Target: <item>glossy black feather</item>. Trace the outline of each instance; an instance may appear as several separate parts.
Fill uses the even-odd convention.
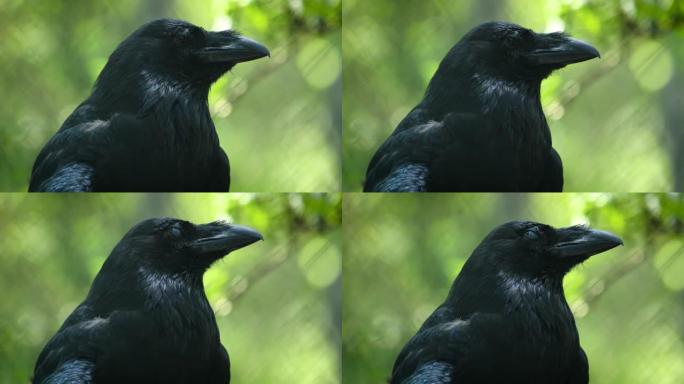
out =
[[[618,238],[610,234],[581,227],[555,229],[541,224],[526,222],[513,222],[502,225],[491,232],[474,251],[455,280],[445,301],[436,309],[404,347],[396,359],[391,378],[391,384],[465,383],[539,383],[586,384],[588,380],[588,364],[586,356],[580,345],[574,318],[564,296],[562,280],[567,271],[590,256],[621,244]]]
[[[223,62],[209,61],[204,50],[214,47],[229,47],[246,40],[233,31],[209,32],[191,24],[178,20],[160,19],[144,25],[121,43],[112,54],[98,78],[92,93],[67,119],[59,130],[42,149],[33,166],[29,191],[228,191],[230,182],[230,169],[228,159],[221,147],[208,107],[207,98],[211,84],[238,62],[254,59],[244,56]]]
[[[376,152],[367,169],[364,191],[390,192],[411,191],[561,191],[563,183],[562,166],[559,156],[552,147],[551,136],[540,102],[540,84],[553,70],[594,55],[585,43],[578,49],[580,42],[560,34],[538,34],[511,23],[491,22],[475,27],[449,51],[431,80],[423,99],[401,122],[393,133]],[[547,47],[565,47],[565,57],[555,56],[551,64]],[[421,168],[421,172],[415,175],[402,170]]]
[[[231,251],[252,243],[262,238],[257,233],[242,227],[219,223],[197,225],[173,219],[150,219],[139,224],[129,231],[114,249],[97,275],[85,300],[78,306],[44,348],[37,360],[32,382],[45,384],[82,383],[190,383],[225,384],[230,382],[230,366],[228,354],[220,342],[219,333],[214,314],[205,294],[202,279],[203,273],[213,262]],[[220,247],[207,248],[221,240]]]

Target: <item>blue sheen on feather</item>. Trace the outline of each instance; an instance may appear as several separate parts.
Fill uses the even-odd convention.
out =
[[[451,383],[451,374],[454,367],[447,363],[433,361],[423,365],[412,375],[402,382],[402,384],[447,384]]]
[[[425,191],[429,169],[425,164],[406,164],[395,168],[387,177],[377,184],[375,190],[379,192],[420,192]]]
[[[92,166],[81,163],[73,163],[61,168],[51,177],[42,183],[40,189],[46,192],[79,192],[90,191],[91,189],[94,170]]]
[[[92,372],[94,368],[94,364],[92,362],[81,360],[70,360],[62,365],[60,369],[47,377],[41,384],[87,384],[92,383]]]

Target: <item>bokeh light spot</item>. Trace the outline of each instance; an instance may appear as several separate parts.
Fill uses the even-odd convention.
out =
[[[666,287],[674,291],[679,291],[684,289],[684,279],[681,278],[684,276],[684,241],[680,240],[673,240],[663,245],[656,254],[653,261],[663,283]]]
[[[325,287],[331,284],[339,275],[341,268],[341,256],[338,248],[327,240],[322,238],[317,238],[306,244],[298,254],[298,265],[309,283],[318,287]]]
[[[312,87],[322,89],[330,86],[338,78],[341,68],[341,57],[339,49],[326,40],[321,38],[314,38],[305,44],[297,55],[296,60],[297,66],[300,72],[308,84]]]
[[[641,88],[651,92],[657,91],[664,87],[672,77],[674,68],[673,59],[671,54],[668,49],[658,42],[654,41],[649,41],[639,44],[629,58],[629,67],[634,77]]]

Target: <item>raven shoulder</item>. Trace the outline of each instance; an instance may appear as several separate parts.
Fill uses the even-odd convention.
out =
[[[436,119],[426,118],[417,107],[397,128],[393,134],[381,145],[369,164],[364,190],[380,192],[414,192],[442,190],[466,190],[483,191],[489,188],[482,179],[481,174],[497,167],[478,160],[488,154],[501,161],[511,149],[500,140],[491,140],[492,135],[496,133],[493,125],[476,113],[453,112]],[[448,179],[442,176],[448,174]]]
[[[487,351],[478,336],[484,335],[483,330],[487,329],[486,336],[491,337],[491,325],[500,326],[502,319],[499,314],[478,313],[467,319],[438,320],[434,321],[428,320],[417,334],[408,342],[399,355],[394,366],[391,384],[417,384],[438,383],[467,382],[487,372],[488,368],[483,362],[491,351]],[[505,330],[499,330],[503,334]]]
[[[155,330],[153,324],[149,324],[139,312],[133,311],[116,311],[105,317],[94,316],[91,309],[82,304],[70,317],[45,347],[38,358],[35,368],[34,383],[61,383],[65,382],[88,383],[95,380],[96,375],[109,374],[116,375],[112,372],[95,372],[95,365],[109,359],[121,359],[135,355],[136,351],[120,356],[112,355],[121,350],[115,346],[124,343],[138,343],[149,341],[149,334]],[[117,340],[112,340],[112,334],[117,333]],[[125,334],[116,332],[126,330]]]

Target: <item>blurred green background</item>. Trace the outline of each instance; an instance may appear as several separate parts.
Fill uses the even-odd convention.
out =
[[[590,259],[567,275],[564,282],[566,296],[576,318],[582,345],[588,355],[591,383],[629,384],[644,383],[681,384],[684,371],[684,196],[672,194],[537,194],[381,195],[345,194],[343,206],[344,275],[343,288],[343,380],[347,383],[386,383],[398,352],[429,315],[445,298],[451,284],[468,256],[491,229],[510,220],[532,220],[556,226],[589,223],[592,227],[614,232],[623,238],[625,245]]]
[[[79,103],[89,96],[93,83],[110,54],[123,39],[144,23],[160,17],[180,18],[210,30],[236,29],[268,46],[272,57],[238,65],[213,86],[209,99],[209,105],[222,145],[231,159],[232,177],[231,191],[262,192],[320,192],[340,190],[341,158],[340,142],[341,128],[341,0],[100,0],[3,0],[0,4],[0,88],[4,97],[0,107],[0,191],[25,191],[27,187],[33,161],[42,147]]]
[[[253,227],[264,235],[265,240],[231,254],[211,267],[204,278],[208,298],[216,314],[222,342],[230,354],[234,383],[340,383],[341,261],[340,194],[192,194],[87,194],[52,195],[3,194],[0,198],[0,264],[0,383],[27,383],[40,350],[75,307],[85,298],[93,278],[109,253],[130,227],[146,218],[168,216],[181,218],[200,223],[223,219]]]
[[[398,123],[421,99],[428,82],[444,55],[467,31],[485,21],[505,19],[542,32],[563,30],[596,46],[602,54],[601,59],[573,65],[556,72],[544,81],[542,87],[542,103],[552,132],[554,146],[563,158],[567,191],[668,191],[684,189],[684,29],[684,0],[434,0],[422,1],[400,0],[343,0],[344,97],[343,110],[343,190],[360,191],[367,166],[374,152],[395,128]]]

